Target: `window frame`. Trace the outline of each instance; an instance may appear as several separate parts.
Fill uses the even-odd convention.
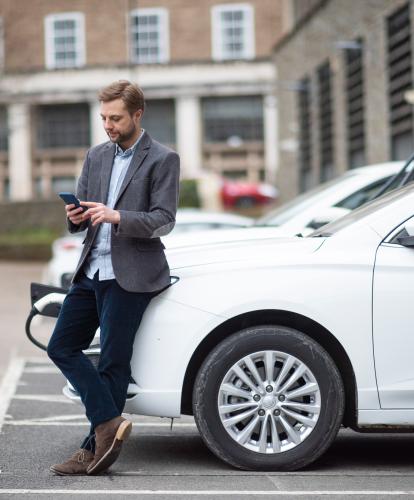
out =
[[[90,105],[86,102],[77,102],[75,103],[55,103],[39,104],[35,109],[35,124],[36,130],[35,143],[35,149],[37,152],[46,151],[71,150],[90,148],[91,142]],[[65,139],[56,141],[56,137],[51,134],[52,128],[57,136]],[[74,111],[77,106],[79,108]]]
[[[264,142],[264,114],[263,97],[259,94],[254,94],[250,95],[228,95],[206,96],[201,99],[202,138],[206,145],[217,144],[227,144],[230,137],[235,136],[240,138],[243,144],[247,144],[257,142]],[[230,106],[234,108],[233,103],[239,104],[238,109],[243,108],[244,104],[257,112],[257,114],[250,114],[247,118],[230,112],[223,115],[211,112],[210,106],[215,107],[220,104],[224,110],[227,102]],[[222,128],[229,131],[224,140],[216,137],[221,135],[220,130]],[[233,125],[237,121],[236,130],[235,132]],[[252,129],[256,132],[251,134]]]
[[[0,16],[0,71],[4,70],[5,64],[5,28],[4,17]]]
[[[47,69],[63,69],[78,68],[86,65],[85,24],[85,15],[81,12],[65,12],[63,13],[56,13],[47,15],[44,19],[45,31],[45,61]],[[62,66],[58,64],[56,59],[55,32],[54,23],[57,21],[64,21],[67,20],[75,21],[75,36],[76,58],[75,63],[70,66],[64,65]]]
[[[232,4],[224,4],[214,5],[211,9],[211,20],[212,28],[211,32],[212,40],[212,59],[216,61],[247,60],[255,58],[255,28],[254,9],[252,5],[248,3],[236,3]],[[239,57],[230,56],[225,54],[223,50],[223,42],[222,31],[223,27],[221,17],[222,13],[233,11],[243,11],[246,18],[246,23],[244,27],[243,41],[244,45],[243,55]]]
[[[170,58],[170,43],[169,20],[169,10],[163,7],[156,7],[152,8],[139,8],[131,10],[129,13],[128,21],[129,25],[129,58],[131,63],[136,64],[161,64],[169,62]],[[134,33],[132,26],[132,17],[156,16],[158,17],[159,55],[157,60],[149,61],[141,61],[140,62],[135,50],[136,46],[136,42],[133,37]]]

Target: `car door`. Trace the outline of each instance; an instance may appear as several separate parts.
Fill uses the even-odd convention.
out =
[[[377,250],[373,281],[373,338],[376,373],[381,408],[388,409],[414,408],[414,247],[402,246],[396,239],[406,233],[404,227],[414,225],[414,217],[394,230],[392,234],[384,240]]]

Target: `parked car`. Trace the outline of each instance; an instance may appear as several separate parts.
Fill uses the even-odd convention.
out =
[[[218,242],[253,239],[259,239],[298,234],[306,235],[320,227],[347,214],[352,210],[360,206],[373,197],[382,187],[399,173],[404,165],[403,161],[380,164],[353,169],[333,180],[322,184],[311,191],[307,192],[256,220],[253,226],[246,229],[240,229],[235,232],[223,231],[216,233],[212,231],[205,231],[195,234],[177,234],[165,241],[166,247],[170,249],[180,247],[207,244]],[[390,189],[394,186],[390,185]]]
[[[81,253],[83,241],[87,232],[81,232],[73,234],[68,233],[64,236],[55,240],[52,245],[52,257],[45,270],[43,276],[43,282],[58,287],[68,288]],[[232,230],[236,228],[247,227],[251,226],[254,221],[252,218],[231,213],[216,212],[193,209],[182,208],[177,211],[176,224],[172,233],[162,239],[169,238],[173,235],[196,231],[209,230],[213,231],[225,229]]]
[[[125,412],[167,417],[193,414],[204,442],[218,457],[235,467],[252,470],[295,470],[310,464],[325,452],[334,439],[341,425],[360,431],[385,429],[399,431],[414,430],[414,376],[411,304],[414,293],[414,185],[409,185],[387,194],[307,236],[221,243],[167,251],[175,283],[151,301],[136,337],[131,365],[132,375]],[[67,384],[63,392],[71,399],[79,399],[74,388]],[[99,359],[99,345],[86,353]],[[64,294],[55,294],[49,302],[62,302]],[[47,306],[47,298],[37,306],[40,311]]]
[[[274,202],[278,196],[278,191],[274,186],[264,183],[260,183],[236,181],[229,181],[227,180],[223,182],[220,192],[222,203],[225,208],[244,208],[268,204]]]

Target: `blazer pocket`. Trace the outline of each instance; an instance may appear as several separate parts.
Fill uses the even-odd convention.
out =
[[[165,247],[162,242],[158,241],[154,241],[150,239],[148,239],[148,241],[143,240],[138,242],[137,245],[138,250],[141,251],[149,252],[154,251],[162,251]]]
[[[135,185],[139,184],[143,184],[144,185],[150,182],[151,179],[148,177],[144,177],[142,178],[132,178],[130,182],[132,183],[130,184],[135,184]]]

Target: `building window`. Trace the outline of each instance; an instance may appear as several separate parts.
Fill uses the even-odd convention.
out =
[[[320,181],[323,182],[333,177],[334,171],[334,163],[333,146],[334,142],[333,123],[332,92],[331,71],[329,62],[321,65],[317,70],[318,90],[319,120],[319,137],[320,159]]]
[[[146,106],[143,118],[142,125],[149,133],[153,138],[162,143],[171,145],[175,145],[176,141],[175,120],[175,106],[173,100],[152,100],[146,101]]]
[[[305,77],[300,82],[298,94],[299,128],[299,188],[300,192],[308,191],[312,184],[312,136],[311,131],[312,127],[311,106],[311,86],[309,77]]]
[[[36,124],[37,134],[37,146],[39,149],[60,148],[88,147],[90,144],[90,133],[89,104],[78,103],[76,104],[44,105],[37,108]]]
[[[204,139],[207,143],[222,142],[236,146],[241,145],[243,141],[263,141],[263,100],[261,96],[242,96],[240,97],[225,97],[203,98],[202,103],[203,124],[204,132]]]
[[[365,165],[365,129],[364,88],[363,61],[363,44],[362,40],[357,40],[355,44],[357,48],[345,49],[344,57],[345,59],[345,89],[347,112],[347,147],[349,166],[352,168]]]
[[[248,4],[227,4],[212,7],[212,51],[214,60],[252,59],[255,55],[254,30],[254,14],[253,7]]]
[[[402,160],[407,158],[412,152],[414,146],[413,135],[413,116],[412,105],[406,101],[404,95],[406,91],[411,89],[413,84],[412,73],[411,25],[410,20],[410,4],[407,4],[387,18],[387,29],[388,39],[387,56],[388,78],[389,117],[390,123],[391,145],[391,154],[393,160]]]
[[[145,8],[131,11],[130,16],[131,56],[131,61],[137,64],[164,63],[169,60],[169,32],[168,11],[163,8]]]
[[[8,128],[7,115],[7,111],[6,107],[2,106],[0,106],[0,151],[7,151],[8,149]]]
[[[0,17],[0,71],[4,68],[5,60],[4,40],[4,34],[5,36],[4,29],[4,21],[2,17]]]
[[[50,69],[69,68],[84,66],[86,60],[85,51],[84,16],[82,13],[74,12],[68,13],[46,15],[45,22],[45,39],[46,61],[46,67]]]
[[[63,191],[64,192],[75,192],[76,190],[76,178],[72,176],[68,176],[64,177],[52,177],[51,184],[52,188],[52,192],[56,194]]]
[[[3,199],[8,200],[10,200],[10,182],[9,178],[7,178],[4,180],[3,189]]]

